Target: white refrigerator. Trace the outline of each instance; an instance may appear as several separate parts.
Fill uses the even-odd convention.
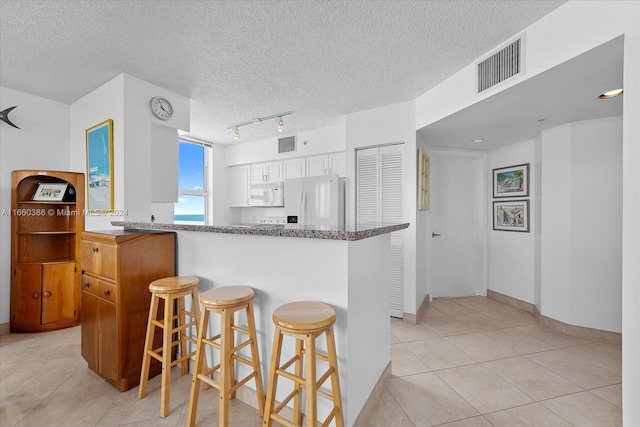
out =
[[[337,175],[319,176],[289,179],[284,181],[284,196],[285,214],[288,224],[335,226],[344,226],[345,216],[345,180]]]

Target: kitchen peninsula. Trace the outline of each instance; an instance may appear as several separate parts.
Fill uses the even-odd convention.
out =
[[[255,291],[255,311],[260,357],[265,381],[270,361],[274,328],[271,315],[277,307],[288,302],[314,300],[325,302],[333,306],[337,314],[335,333],[345,420],[347,426],[354,425],[365,404],[374,391],[375,386],[382,377],[390,374],[390,332],[388,291],[390,232],[407,228],[409,224],[378,225],[364,224],[343,227],[286,225],[276,227],[212,226],[131,222],[111,222],[114,226],[140,230],[175,231],[177,242],[177,274],[200,277],[199,293],[211,288],[232,285],[250,285]],[[319,398],[318,414],[326,416],[330,410],[329,403]],[[282,400],[290,390],[290,385],[285,382],[279,386],[277,399]],[[284,340],[283,360],[293,355],[293,344]],[[238,397],[257,407],[253,393],[248,392],[246,400],[239,389]],[[326,343],[321,340],[316,344],[321,351],[326,350]],[[248,385],[255,388],[252,380]],[[212,360],[217,362],[217,353]]]

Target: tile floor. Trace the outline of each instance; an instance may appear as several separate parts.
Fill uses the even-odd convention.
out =
[[[392,376],[367,425],[388,427],[421,426],[617,426],[621,426],[621,348],[619,344],[586,340],[564,335],[538,325],[529,313],[483,297],[466,297],[451,299],[434,300],[420,325],[408,325],[399,320],[391,319],[391,342]],[[80,355],[80,327],[40,334],[11,334],[0,337],[0,426],[11,426],[185,426],[191,375],[181,376],[175,367],[171,388],[171,413],[165,420],[159,417],[159,375],[149,381],[147,398],[137,399],[137,387],[127,392],[120,392],[87,369],[86,363]],[[196,425],[217,426],[217,390],[202,390]],[[231,415],[232,425],[241,427],[260,426],[262,420],[257,411],[236,399],[232,404]]]

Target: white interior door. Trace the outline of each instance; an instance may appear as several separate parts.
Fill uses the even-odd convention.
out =
[[[432,298],[482,294],[486,293],[486,282],[483,278],[484,273],[483,260],[484,231],[486,214],[486,201],[486,182],[483,157],[440,154],[434,151],[431,160],[431,200],[430,204],[432,229],[430,257],[430,293]]]

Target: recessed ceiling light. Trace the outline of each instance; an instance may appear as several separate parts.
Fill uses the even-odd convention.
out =
[[[598,96],[599,99],[607,99],[619,96],[623,94],[623,89],[621,88],[619,89],[613,90],[606,92],[603,93]]]
[[[484,140],[484,138],[473,138],[471,141],[474,143],[482,143]]]

